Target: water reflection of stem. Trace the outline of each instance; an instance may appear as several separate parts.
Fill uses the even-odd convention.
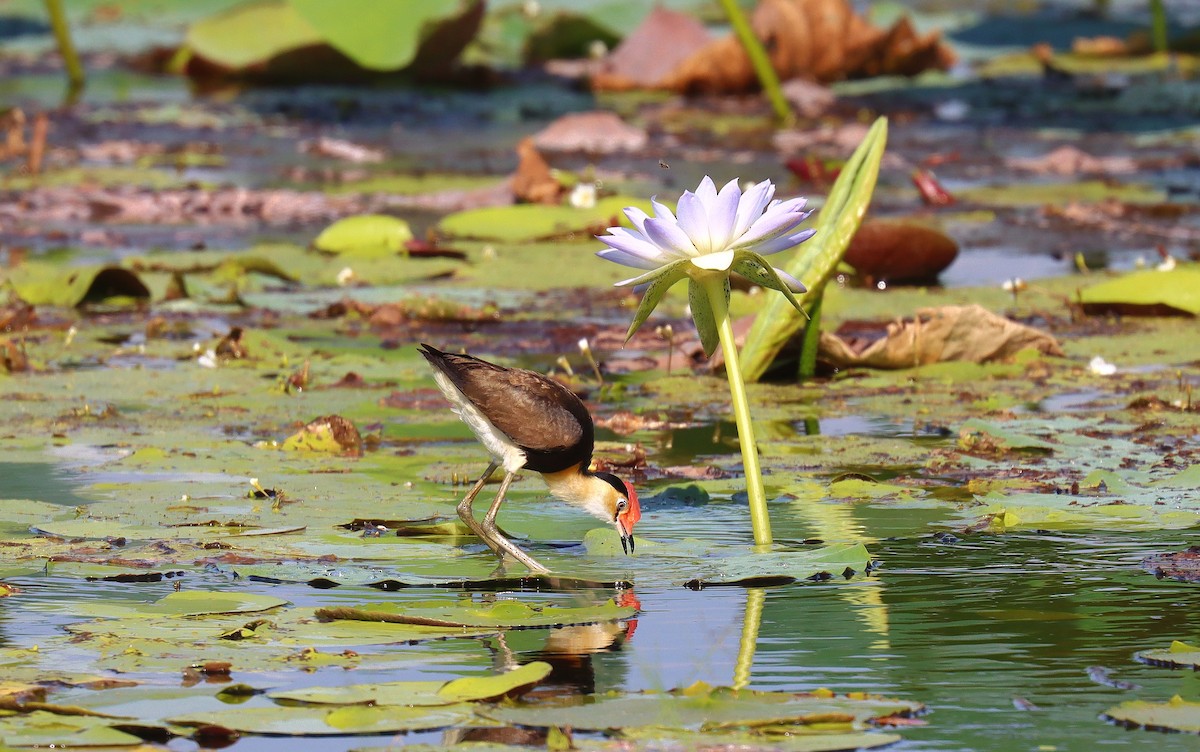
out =
[[[762,613],[765,600],[765,591],[760,588],[752,588],[747,590],[747,598],[742,631],[732,685],[733,689],[743,689],[749,685],[751,678],[751,671],[761,624]]]
[[[726,298],[725,277],[719,274],[705,275],[703,283],[718,329],[719,341],[724,354],[726,374],[730,385],[731,397],[742,455],[745,480],[755,545],[768,546],[773,542],[758,454],[746,391],[738,359],[738,353],[731,321],[728,315],[728,302]]]

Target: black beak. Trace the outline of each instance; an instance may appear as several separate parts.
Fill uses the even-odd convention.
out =
[[[622,548],[626,555],[633,553],[635,546],[634,538],[632,534],[622,535],[621,540]]]

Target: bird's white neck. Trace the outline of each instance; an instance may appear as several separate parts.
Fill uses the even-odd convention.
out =
[[[553,473],[544,473],[543,476],[553,496],[563,501],[579,507],[595,517],[611,523],[613,519],[616,501],[616,491],[607,483],[593,475],[582,472],[580,466],[574,466],[565,470]]]

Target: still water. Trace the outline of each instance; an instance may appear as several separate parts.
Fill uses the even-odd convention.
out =
[[[1134,651],[1198,639],[1195,617],[1200,600],[1196,587],[1156,578],[1139,565],[1148,554],[1178,550],[1198,541],[1193,533],[984,535],[934,539],[928,511],[899,509],[882,503],[835,506],[849,526],[858,526],[882,566],[870,575],[847,582],[793,584],[761,590],[761,621],[748,685],[754,689],[866,691],[926,704],[925,725],[902,729],[898,750],[1083,750],[1097,747],[1195,749],[1195,737],[1119,728],[1099,718],[1106,709],[1130,698],[1157,701],[1200,695],[1200,678],[1195,673],[1145,666],[1132,660]],[[698,591],[673,586],[637,587],[633,591],[641,610],[635,622],[553,630],[520,630],[498,637],[453,639],[414,645],[384,645],[364,650],[389,661],[389,669],[325,670],[309,674],[239,674],[234,680],[258,687],[290,687],[453,677],[536,660],[550,661],[555,673],[527,699],[575,697],[601,692],[669,689],[700,681],[727,686],[734,681],[747,604],[759,597],[754,590],[720,586]],[[81,589],[79,580],[33,575],[9,579],[25,592],[2,603],[0,647],[25,647],[54,640],[87,601],[154,601],[172,591],[173,583],[91,583]],[[237,589],[274,595],[301,605],[339,605],[379,599],[426,600],[446,593],[419,589],[384,594],[357,586],[322,590],[301,586],[232,581],[216,573],[187,574],[182,588]],[[103,710],[142,718],[223,707],[214,697],[221,684],[184,688],[160,673],[145,687],[117,691]],[[715,500],[706,507],[650,511],[643,523],[646,536],[739,534],[740,505]],[[338,750],[377,745],[451,741],[440,731],[395,736],[304,739],[305,749]],[[797,509],[798,502],[778,501],[772,511],[778,540],[800,540],[814,535],[812,510]],[[249,736],[234,744],[241,752],[275,752],[295,745],[294,739]],[[1126,690],[1096,683],[1094,666],[1104,667],[1111,678],[1139,686]],[[194,749],[192,741],[174,740],[172,749]],[[412,660],[395,669],[396,652]],[[587,595],[601,601],[613,593],[598,591]]]

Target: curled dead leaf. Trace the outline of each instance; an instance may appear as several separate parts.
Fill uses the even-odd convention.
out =
[[[555,179],[547,162],[534,145],[533,139],[525,138],[516,146],[519,160],[516,171],[512,177],[512,188],[514,196],[518,203],[532,203],[554,205],[559,203],[565,190],[564,186]]]
[[[820,357],[839,367],[867,367],[885,369],[900,369],[947,361],[963,361],[981,363],[1005,360],[1021,350],[1032,348],[1044,354],[1062,356],[1062,350],[1052,335],[998,316],[978,305],[919,309],[912,320],[900,321],[888,325],[886,335],[878,339],[846,339],[834,333],[822,332],[820,340]]]
[[[752,20],[754,31],[769,52],[771,62],[781,79],[802,78],[822,82],[887,75],[912,76],[929,69],[947,69],[956,61],[953,52],[941,42],[938,31],[920,37],[907,18],[902,18],[887,30],[874,27],[854,12],[848,0],[762,0],[755,9]],[[731,36],[711,42],[682,61],[654,87],[684,93],[735,93],[758,89],[758,80],[739,40]]]

